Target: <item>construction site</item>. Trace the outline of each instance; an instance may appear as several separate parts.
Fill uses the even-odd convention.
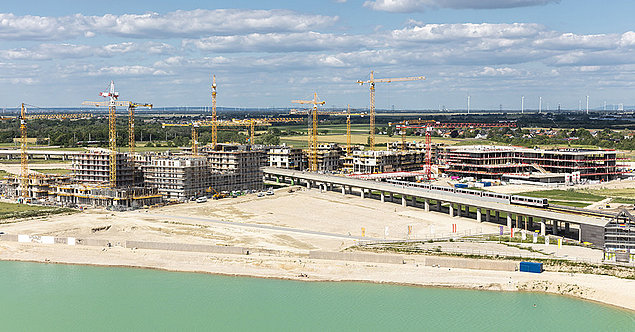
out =
[[[422,181],[436,181],[445,178],[535,183],[567,183],[587,181],[610,181],[624,174],[617,151],[581,149],[531,149],[508,146],[449,146],[431,141],[433,134],[442,134],[443,130],[505,128],[517,127],[515,122],[501,121],[494,123],[439,122],[432,120],[410,119],[387,124],[402,138],[386,144],[386,149],[377,149],[375,142],[375,84],[423,80],[423,76],[388,79],[376,79],[371,71],[370,80],[356,81],[359,85],[369,84],[371,98],[369,112],[351,111],[349,106],[344,112],[322,111],[317,108],[326,103],[314,93],[312,100],[293,100],[292,103],[309,106],[306,110],[292,110],[282,116],[233,119],[219,119],[216,109],[216,77],[212,76],[211,93],[211,118],[184,122],[164,121],[162,128],[184,127],[191,131],[190,145],[170,151],[141,153],[136,151],[135,110],[139,108],[152,109],[152,104],[118,100],[119,96],[112,81],[107,90],[99,94],[105,101],[87,101],[82,105],[108,108],[109,147],[93,148],[61,155],[71,160],[70,173],[65,175],[43,174],[29,171],[29,142],[35,142],[27,134],[27,122],[36,119],[84,119],[92,117],[91,113],[47,114],[27,114],[25,103],[20,107],[20,139],[21,167],[19,176],[6,180],[5,191],[7,196],[26,201],[67,206],[101,206],[117,209],[141,208],[168,202],[181,202],[201,197],[214,198],[226,197],[235,192],[252,192],[265,190],[262,167],[267,166],[303,171],[336,174],[376,180],[399,179]],[[278,125],[307,123],[307,149],[286,145],[256,145],[256,129]],[[318,127],[320,116],[346,117],[346,144],[318,143]],[[125,107],[128,111],[128,152],[122,152],[117,148],[116,107]],[[369,117],[368,146],[351,144],[351,117]],[[218,143],[218,130],[226,128],[243,128],[248,134],[247,143]],[[212,142],[205,145],[199,144],[199,131],[210,129]],[[416,131],[426,139],[418,142],[406,140],[406,131]]]

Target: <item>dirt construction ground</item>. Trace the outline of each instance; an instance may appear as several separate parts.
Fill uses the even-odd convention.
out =
[[[461,233],[496,233],[499,226],[464,218],[452,218],[445,214],[433,212],[426,213],[421,208],[403,207],[399,204],[361,198],[356,196],[296,188],[291,194],[288,188],[276,190],[276,195],[260,197],[252,195],[198,203],[193,202],[154,209],[123,212],[113,212],[97,209],[89,210],[68,216],[53,216],[10,224],[0,225],[0,229],[8,234],[20,234],[62,236],[103,239],[114,241],[136,240],[187,243],[202,243],[263,248],[277,250],[302,251],[319,249],[336,250],[353,245],[358,239],[362,239],[362,228],[365,228],[365,237],[369,239],[399,239],[428,237],[432,234],[439,235],[451,233],[452,224],[457,224],[457,231]],[[408,226],[412,226],[412,233],[408,236]]]

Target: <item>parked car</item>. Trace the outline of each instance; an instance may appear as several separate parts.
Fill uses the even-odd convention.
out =
[[[203,196],[202,196],[196,199],[197,204],[198,203],[202,203],[207,202],[207,197]]]

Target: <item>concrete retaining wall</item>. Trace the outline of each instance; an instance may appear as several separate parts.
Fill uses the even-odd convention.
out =
[[[400,264],[404,264],[404,257],[397,255],[374,254],[370,253],[348,252],[337,252],[315,251],[310,251],[309,258],[314,259],[340,260],[379,263]]]
[[[76,239],[76,245],[95,246],[108,246],[109,243],[112,243],[108,240],[96,239],[78,239],[80,238]]]
[[[481,270],[511,271],[517,271],[519,263],[512,261],[504,261],[481,259],[471,259],[463,258],[443,257],[429,256],[425,258],[424,266],[437,266],[451,268],[476,269]]]
[[[190,252],[202,252],[228,254],[248,254],[249,250],[245,248],[228,246],[207,245],[195,244],[171,243],[155,242],[131,241],[126,241],[125,248],[151,249],[156,250],[185,251]]]
[[[17,242],[18,240],[18,235],[8,234],[4,234],[0,235],[0,241],[6,241]]]

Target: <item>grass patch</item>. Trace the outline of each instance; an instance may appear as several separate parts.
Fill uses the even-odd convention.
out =
[[[533,191],[518,193],[517,195],[527,196],[532,197],[545,198],[557,200],[576,201],[586,201],[597,202],[606,198],[596,194],[585,192],[580,192],[572,190],[562,190],[556,189],[552,190]]]
[[[611,203],[624,204],[635,204],[635,199],[617,198],[613,198],[615,199],[612,199]]]
[[[584,202],[577,202],[563,201],[553,200],[549,200],[549,203],[552,204],[565,206],[578,207],[582,208],[586,207],[591,204]]]
[[[70,161],[68,160],[51,159],[47,160],[43,159],[29,159],[28,163],[31,164],[55,164],[66,163],[70,163]],[[20,164],[22,160],[18,159],[0,159],[0,164]]]
[[[623,188],[619,189],[596,189],[584,190],[584,192],[589,194],[598,195],[614,198],[611,202],[626,204],[635,204],[635,199],[632,198],[635,197],[635,188]]]
[[[67,208],[50,207],[36,206],[23,204],[0,202],[0,219],[4,220],[8,219],[19,218],[25,218],[49,215],[63,213],[77,212],[75,210]]]
[[[36,171],[37,171],[44,174],[52,174],[63,175],[67,175],[71,173],[71,170],[69,169],[63,168],[60,168],[56,169],[36,169]]]

